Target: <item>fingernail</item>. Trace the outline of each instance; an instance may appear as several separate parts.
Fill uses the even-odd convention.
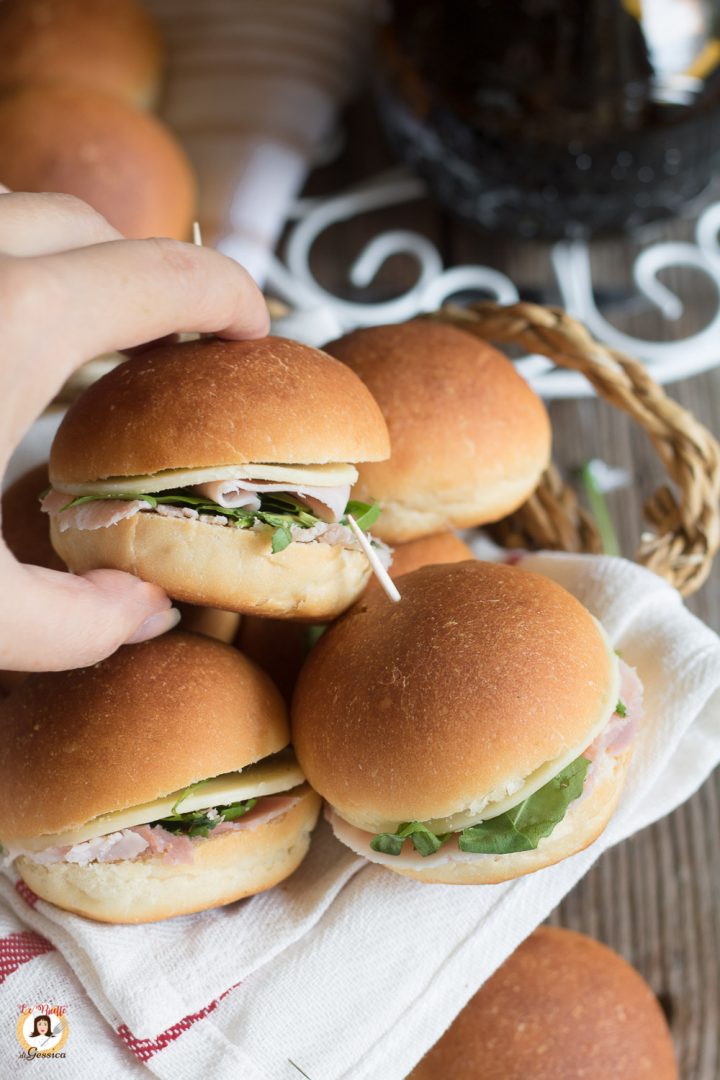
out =
[[[177,609],[173,607],[154,614],[145,619],[131,636],[127,638],[125,644],[131,644],[140,643],[165,633],[175,627],[181,619],[181,612]]]

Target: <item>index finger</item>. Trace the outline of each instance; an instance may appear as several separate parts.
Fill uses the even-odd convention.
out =
[[[0,258],[0,294],[3,298],[5,350],[2,393],[7,417],[12,417],[12,435],[19,436],[54,397],[74,369],[93,356],[134,346],[180,330],[214,332],[231,339],[256,338],[268,333],[269,317],[261,291],[240,265],[213,250],[166,239],[145,240],[118,240],[32,259]]]

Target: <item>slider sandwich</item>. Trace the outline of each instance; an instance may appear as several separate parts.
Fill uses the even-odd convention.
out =
[[[285,706],[269,678],[231,646],[178,631],[139,645],[125,646],[109,658],[87,669],[31,676],[0,705],[0,838],[6,859],[37,895],[63,909],[106,923],[141,923],[212,908],[266,890],[290,875],[305,857],[321,801],[308,786],[291,749]]]
[[[505,881],[558,862],[588,846],[606,826],[620,797],[642,708],[642,689],[636,673],[619,659],[601,626],[573,596],[547,578],[512,567],[475,561],[422,568],[400,578],[402,601],[393,605],[377,590],[370,592],[321,637],[300,674],[293,700],[293,744],[308,782],[327,800],[329,818],[338,839],[369,860],[419,881],[474,884]]]
[[[42,506],[50,515],[53,546],[75,573],[105,566],[127,571],[163,587],[174,599],[244,613],[308,619],[330,619],[343,611],[362,593],[371,573],[367,558],[346,521],[349,512],[366,531],[377,517],[377,507],[350,501],[350,491],[358,476],[354,462],[381,459],[389,454],[387,427],[370,393],[348,368],[319,351],[291,340],[269,337],[258,341],[234,342],[211,339],[159,346],[127,361],[91,386],[67,411],[49,455],[51,488]],[[375,549],[387,557],[387,550],[376,540]]]
[[[353,497],[364,501],[370,491],[383,510],[375,532],[392,545],[439,532],[497,521],[519,507],[532,494],[550,459],[550,424],[543,404],[507,358],[495,348],[459,329],[423,318],[403,323],[358,329],[325,346],[326,351],[346,364],[360,377],[378,403],[389,428],[392,452],[388,461],[361,464]]]

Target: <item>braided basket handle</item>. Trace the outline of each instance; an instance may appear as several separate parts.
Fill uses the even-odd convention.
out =
[[[666,396],[641,363],[594,340],[585,327],[562,310],[523,302],[505,306],[487,300],[464,307],[447,305],[429,317],[449,323],[489,342],[520,344],[526,351],[550,357],[557,366],[582,372],[600,396],[635,419],[647,433],[677,493],[665,484],[646,502],[643,511],[652,531],[643,535],[635,559],[668,581],[686,596],[694,592],[705,582],[720,544],[720,443],[687,411]],[[601,550],[600,538],[592,518],[579,504],[573,492],[564,483],[552,464],[527,503],[495,528],[495,534],[507,547],[541,548],[596,553]]]

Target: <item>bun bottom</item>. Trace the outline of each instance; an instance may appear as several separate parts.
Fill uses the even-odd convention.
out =
[[[514,879],[555,864],[585,849],[602,833],[617,807],[632,754],[632,748],[615,757],[604,755],[593,789],[582,801],[572,804],[565,816],[549,837],[542,839],[535,850],[499,855],[477,855],[469,862],[449,862],[422,870],[387,867],[394,872],[421,882],[453,884],[495,884]]]
[[[151,922],[221,906],[269,889],[292,874],[306,856],[321,804],[319,796],[308,787],[300,801],[286,813],[257,828],[225,833],[197,844],[193,864],[170,864],[157,855],[144,859],[86,865],[63,863],[43,866],[22,855],[14,864],[22,878],[39,897],[65,910],[100,922],[131,924]]]
[[[112,526],[91,530],[68,529],[61,533],[55,520],[51,520],[51,538],[54,548],[75,574],[102,568],[123,570],[162,587],[174,599],[234,612],[284,618],[329,620],[344,612],[362,593],[372,572],[363,552],[319,542],[293,543],[277,554],[272,554],[270,534],[166,517],[143,511]]]
[[[412,497],[377,497],[382,511],[373,528],[373,534],[389,544],[400,543],[455,529],[467,528],[496,522],[519,508],[536,489],[548,462],[534,463],[522,476],[484,481],[480,478],[470,486],[454,489],[447,488],[413,492]],[[353,498],[373,500],[362,488],[354,488]]]

